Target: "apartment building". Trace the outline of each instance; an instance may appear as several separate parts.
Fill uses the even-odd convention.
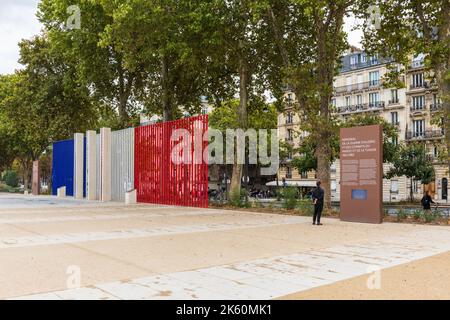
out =
[[[334,115],[340,119],[345,120],[358,114],[372,113],[380,116],[397,127],[399,131],[398,142],[422,141],[426,144],[430,159],[434,163],[436,171],[436,181],[427,186],[423,186],[418,182],[413,182],[413,189],[416,197],[420,197],[425,187],[432,192],[436,199],[447,200],[448,173],[445,165],[439,162],[439,151],[443,142],[444,135],[441,126],[434,124],[441,106],[436,87],[430,82],[423,63],[423,57],[418,57],[414,59],[403,76],[406,88],[388,88],[383,85],[383,78],[388,71],[387,64],[393,64],[390,60],[369,56],[360,50],[353,50],[342,58],[342,66],[339,74],[334,80],[334,95],[331,102],[334,107]],[[278,129],[279,137],[295,147],[299,145],[304,134],[301,129],[300,119],[293,109],[295,95],[291,92],[286,92],[285,101],[285,111],[279,114],[278,121]],[[296,155],[289,155],[280,168],[278,175],[279,180],[285,179],[287,185],[296,186],[305,190],[314,186],[315,172],[299,172],[290,165],[290,160]],[[385,179],[383,183],[383,195],[384,201],[400,201],[409,198],[410,182],[406,177],[397,177],[389,180]],[[331,166],[331,178],[332,200],[339,201],[340,197],[339,189],[340,175],[339,160]],[[385,173],[389,168],[389,164],[384,164]]]

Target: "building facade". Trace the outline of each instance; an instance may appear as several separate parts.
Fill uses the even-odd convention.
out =
[[[401,88],[389,88],[383,85],[383,79],[388,71],[388,63],[393,64],[389,60],[372,57],[361,51],[353,50],[342,58],[342,66],[339,74],[334,81],[334,95],[331,102],[334,107],[334,116],[344,120],[359,114],[377,114],[398,128],[398,140],[394,143],[420,141],[425,143],[430,161],[433,161],[436,173],[435,182],[423,187],[420,182],[413,182],[413,190],[416,197],[420,197],[425,189],[430,190],[435,199],[447,201],[448,195],[448,169],[439,159],[439,154],[444,141],[444,132],[440,124],[439,115],[441,105],[436,86],[429,80],[430,76],[425,70],[423,57],[414,58],[402,76],[405,87]],[[294,111],[295,94],[291,92],[285,92],[285,111],[279,114],[278,121],[278,130],[279,138],[297,148],[305,134],[302,130],[299,116]],[[298,172],[290,163],[290,159],[297,155],[289,155],[279,170],[278,179],[285,179],[286,184],[306,189],[311,187],[311,181],[315,179],[315,172]],[[397,177],[389,180],[384,178],[383,185],[383,201],[402,201],[408,199],[411,182],[405,177]],[[331,178],[332,200],[339,201],[340,197],[339,187],[340,179],[339,160],[331,166]],[[384,172],[389,171],[389,164],[384,164]]]

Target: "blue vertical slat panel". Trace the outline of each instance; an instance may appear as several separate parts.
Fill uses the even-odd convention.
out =
[[[130,190],[134,189],[134,139],[135,137],[134,128],[130,128],[128,129],[112,132],[111,151],[112,158],[111,161],[111,171],[112,175],[111,178],[112,182],[111,189],[113,201],[124,202],[125,200],[125,193]]]
[[[66,140],[53,143],[52,175],[52,194],[57,196],[57,189],[61,187],[66,187],[66,196],[73,196],[74,172],[74,139],[71,140]]]

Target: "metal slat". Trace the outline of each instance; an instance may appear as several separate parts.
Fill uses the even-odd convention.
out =
[[[134,154],[135,156],[134,147],[135,143],[134,128],[126,129],[112,132],[112,144],[111,142],[112,154],[111,164],[112,170],[112,201],[125,202],[125,193],[130,190],[134,189]]]

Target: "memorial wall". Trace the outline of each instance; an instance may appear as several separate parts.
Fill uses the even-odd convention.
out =
[[[340,129],[340,147],[341,179],[340,183],[341,193],[341,201],[340,214],[341,220],[345,221],[371,223],[381,223],[383,217],[382,202],[383,160],[382,129],[381,125],[367,126]]]

